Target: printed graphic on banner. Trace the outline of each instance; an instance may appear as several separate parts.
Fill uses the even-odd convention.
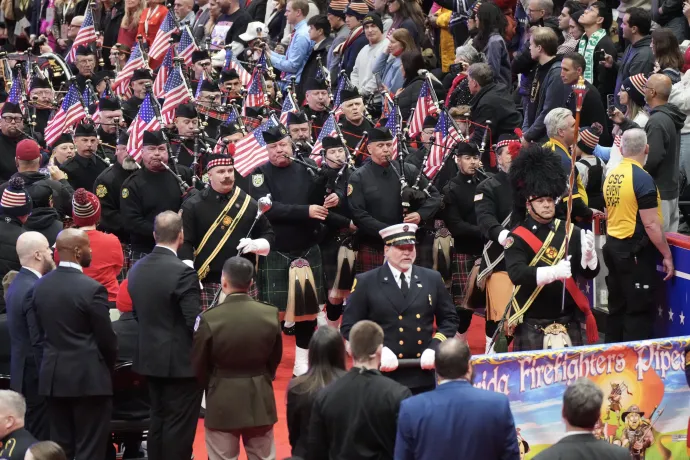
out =
[[[563,392],[568,385],[580,377],[585,377],[596,383],[604,393],[604,402],[594,434],[599,438],[630,449],[632,458],[652,460],[690,459],[690,445],[687,438],[688,425],[690,420],[690,388],[685,376],[685,349],[690,343],[690,336],[617,344],[578,347],[481,357],[473,360],[476,387],[503,393],[508,396],[522,446],[530,446],[521,458],[530,459],[561,439],[566,432],[561,413]]]

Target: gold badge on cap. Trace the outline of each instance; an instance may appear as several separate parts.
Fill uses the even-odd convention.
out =
[[[122,198],[124,199],[128,198],[129,194],[129,190],[127,188],[123,188],[121,194]]]
[[[96,190],[96,194],[98,198],[102,198],[106,196],[107,194],[107,188],[102,184],[101,184],[97,186]]]

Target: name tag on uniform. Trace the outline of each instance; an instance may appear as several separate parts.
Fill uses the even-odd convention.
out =
[[[478,201],[482,199],[483,197],[483,193],[479,194],[476,194],[474,197],[474,201]]]

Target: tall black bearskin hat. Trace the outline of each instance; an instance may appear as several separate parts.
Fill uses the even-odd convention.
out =
[[[513,190],[514,218],[521,219],[526,215],[526,202],[533,199],[548,196],[556,199],[562,197],[566,190],[567,177],[559,157],[549,149],[536,145],[531,145],[521,149],[517,157],[512,161],[509,172],[509,179]]]

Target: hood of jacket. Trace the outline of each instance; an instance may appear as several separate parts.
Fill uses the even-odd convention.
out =
[[[19,174],[25,180],[25,186],[31,185],[41,180],[44,180],[50,177],[46,175],[47,174],[37,171],[32,171],[28,172],[23,172]]]
[[[59,214],[56,209],[48,207],[42,207],[33,209],[25,224],[25,228],[39,231],[47,228],[57,222],[62,225]]]
[[[684,125],[686,119],[686,115],[675,105],[671,103],[667,103],[656,107],[650,111],[650,115],[660,112],[666,114],[672,121],[676,129],[681,129]]]
[[[651,35],[648,35],[643,37],[634,44],[632,46],[633,49],[638,49],[647,47],[651,47],[651,42],[652,40]]]

